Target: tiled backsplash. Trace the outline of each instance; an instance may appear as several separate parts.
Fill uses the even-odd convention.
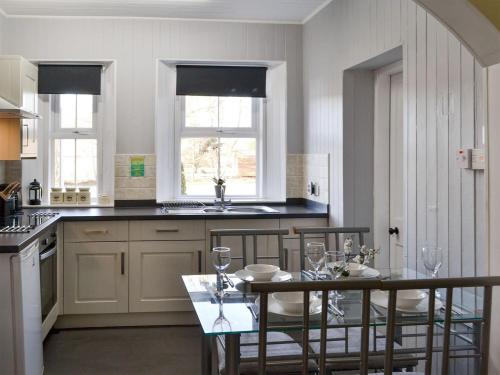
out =
[[[115,154],[115,200],[152,200],[156,199],[156,168],[155,163],[156,161],[155,154]],[[144,157],[144,177],[131,177],[131,157],[138,157],[136,156]]]
[[[329,203],[329,154],[289,154],[287,157],[287,198],[303,198],[326,204]],[[308,184],[312,182],[319,186],[319,196],[308,194]]]
[[[329,154],[289,154],[287,157],[287,198],[303,198],[322,203],[328,204],[329,200]],[[117,154],[115,157],[115,200],[152,200],[156,199],[156,168],[155,163],[156,159],[154,154]],[[131,177],[131,157],[139,156],[144,157],[144,177]],[[319,196],[309,195],[307,186],[311,181],[319,185]]]

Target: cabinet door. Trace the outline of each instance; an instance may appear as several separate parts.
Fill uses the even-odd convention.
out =
[[[130,246],[130,276],[129,285],[130,291],[129,306],[130,312],[191,311],[192,306],[181,278],[182,275],[196,274],[204,272],[203,261],[203,255],[204,241],[131,241]]]
[[[37,137],[37,133],[36,120],[28,120],[24,119],[26,120],[22,120],[22,128],[21,133],[22,137],[21,144],[21,158],[37,158],[37,144],[38,146]]]
[[[22,102],[22,109],[30,112],[37,113],[38,89],[38,68],[26,60],[21,59],[21,80]]]
[[[123,313],[128,312],[128,242],[88,242],[86,243],[65,243],[64,248],[64,314],[70,314]]]
[[[20,73],[20,58],[10,57],[4,57],[0,59],[0,97],[14,107],[19,107],[21,104],[20,99],[21,101],[20,94],[21,90],[19,77]]]

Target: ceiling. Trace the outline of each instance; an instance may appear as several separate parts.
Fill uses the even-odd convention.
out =
[[[241,20],[267,22],[302,23],[332,0],[0,0],[0,9],[8,16],[52,16],[143,17],[220,20]]]

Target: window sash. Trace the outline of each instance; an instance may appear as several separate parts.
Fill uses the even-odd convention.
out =
[[[204,195],[183,195],[181,192],[181,139],[186,138],[247,138],[256,140],[256,195],[226,195],[235,199],[253,199],[262,197],[263,193],[263,183],[264,163],[265,157],[264,153],[265,147],[263,138],[265,133],[264,128],[264,107],[265,103],[264,99],[260,99],[252,100],[252,126],[249,128],[237,128],[227,127],[223,128],[207,127],[185,127],[185,96],[176,96],[175,109],[175,169],[174,190],[176,199],[195,198],[204,199],[214,197],[215,193]]]
[[[55,145],[56,139],[97,139],[97,194],[103,191],[102,158],[102,137],[98,121],[99,102],[97,96],[93,96],[92,128],[61,128],[60,94],[53,94],[49,96],[51,112],[50,126],[51,130],[49,134],[49,169],[48,174],[49,188],[53,186],[54,181]],[[97,196],[92,197],[93,201],[97,201]]]
[[[97,101],[97,96],[93,96],[92,126],[92,128],[61,128],[61,107],[60,95],[54,94],[55,95],[50,95],[51,99],[51,103],[53,119],[52,124],[52,133],[53,137],[62,138],[97,138],[97,125],[96,123],[98,106]],[[77,112],[77,107],[75,107],[75,111]],[[77,115],[75,112],[75,116]]]

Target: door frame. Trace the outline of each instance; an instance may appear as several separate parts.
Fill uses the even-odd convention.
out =
[[[385,249],[390,249],[390,243],[388,234],[388,230],[390,223],[390,211],[389,207],[390,197],[390,177],[389,173],[390,153],[390,124],[391,76],[399,73],[403,73],[403,61],[401,60],[383,67],[379,69],[375,70],[374,91],[374,156],[373,160],[374,174],[373,196],[374,200],[374,210],[373,231],[375,248],[382,249],[381,253],[375,259],[375,266],[381,268],[388,268],[390,265],[390,251],[382,251]],[[406,192],[406,173],[404,173],[404,188]],[[403,234],[406,230],[406,221],[403,228]],[[404,100],[404,86],[403,88],[403,102]],[[406,150],[406,143],[402,148]],[[403,120],[405,127],[407,122]],[[404,142],[407,142],[406,137]]]

